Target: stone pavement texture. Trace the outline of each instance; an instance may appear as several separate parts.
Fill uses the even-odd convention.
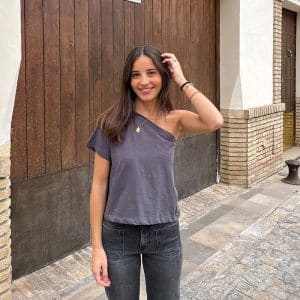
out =
[[[286,167],[282,171],[250,189],[246,189],[222,184],[216,184],[180,201],[179,205],[181,210],[180,224],[184,256],[181,291],[181,299],[300,299],[300,186],[287,185],[280,180],[288,174]],[[101,300],[106,299],[103,288],[95,284],[90,271],[91,248],[87,247],[37,271],[14,281],[13,286],[13,299],[97,299]],[[141,294],[140,299],[146,299],[145,284],[141,272]]]

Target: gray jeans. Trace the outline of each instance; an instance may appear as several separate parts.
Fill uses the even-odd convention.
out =
[[[104,220],[102,236],[104,248],[108,258],[108,275],[111,281],[110,287],[105,289],[108,299],[113,300],[138,300],[140,289],[140,276],[141,260],[142,260],[145,276],[147,294],[147,298],[153,300],[176,300],[180,298],[180,279],[182,264],[182,251],[178,221],[169,223],[149,225],[131,225],[112,222]]]

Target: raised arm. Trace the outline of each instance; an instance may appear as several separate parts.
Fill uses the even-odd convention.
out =
[[[180,64],[174,54],[168,53],[162,54],[164,64],[167,63],[173,79],[181,88],[183,92],[187,98],[191,102],[197,113],[192,112],[187,110],[177,110],[178,117],[179,131],[183,134],[190,134],[203,133],[213,131],[223,126],[223,118],[218,110],[211,101],[190,82],[187,81],[184,75]]]
[[[102,240],[102,224],[106,201],[108,186],[109,171],[110,167],[110,162],[102,157],[95,153],[93,176],[91,191],[90,196],[90,220],[91,228],[92,250],[92,271],[95,279],[97,283],[104,286],[110,286],[110,281],[108,277],[107,259],[106,254],[103,247]]]

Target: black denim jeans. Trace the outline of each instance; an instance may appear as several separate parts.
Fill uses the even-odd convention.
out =
[[[153,300],[175,300],[180,299],[180,279],[182,264],[182,251],[178,221],[169,223],[149,225],[131,225],[112,222],[104,220],[102,235],[103,243],[108,259],[108,275],[111,281],[110,287],[104,289],[109,300],[138,300],[140,289],[140,269],[142,260],[145,275],[147,298]]]

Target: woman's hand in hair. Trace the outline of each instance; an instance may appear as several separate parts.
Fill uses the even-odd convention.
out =
[[[163,59],[162,63],[167,64],[167,65],[172,75],[172,79],[180,86],[187,81],[184,75],[180,64],[178,60],[174,54],[170,53],[164,53],[161,55]]]

